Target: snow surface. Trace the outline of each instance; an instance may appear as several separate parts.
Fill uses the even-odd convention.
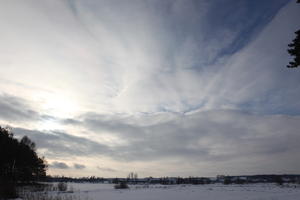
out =
[[[118,190],[114,189],[112,184],[93,184],[87,183],[83,184],[73,183],[69,183],[68,187],[73,188],[74,194],[80,195],[82,199],[97,200],[103,199],[106,200],[175,200],[220,200],[218,199],[227,200],[296,200],[300,200],[300,185],[278,186],[274,184],[256,184],[234,185],[213,184],[207,185],[151,185],[147,186],[143,185],[130,185],[130,189],[126,189]]]
[[[114,184],[102,184],[80,183],[68,183],[68,190],[72,190],[72,193],[65,193],[49,192],[53,195],[71,196],[76,197],[70,199],[79,200],[300,200],[300,185],[292,185],[278,186],[274,184],[249,184],[239,185],[235,184],[231,185],[216,184],[202,185],[129,185],[131,189],[114,189]],[[66,200],[70,198],[62,198]]]

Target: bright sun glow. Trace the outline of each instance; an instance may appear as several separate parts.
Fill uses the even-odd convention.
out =
[[[56,130],[64,128],[61,126],[63,126],[60,122],[61,119],[72,118],[77,114],[78,108],[78,104],[71,98],[66,95],[58,94],[46,94],[48,95],[42,94],[44,95],[41,95],[39,99],[40,99],[41,108],[43,115],[50,116],[52,116],[51,117],[43,119],[38,123],[38,129],[41,130]]]
[[[40,121],[38,125],[38,129],[43,131],[54,130],[58,130],[62,128],[62,124],[57,121],[58,120],[47,119],[45,120]]]
[[[55,95],[51,96],[49,96],[46,100],[45,98],[45,102],[42,106],[44,111],[45,110],[48,116],[49,115],[56,117],[65,118],[67,118],[72,117],[76,112],[78,108],[77,103],[76,105],[75,101],[68,97],[63,95]]]

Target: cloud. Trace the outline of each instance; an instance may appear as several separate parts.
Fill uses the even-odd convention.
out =
[[[74,168],[77,169],[82,169],[86,168],[86,166],[82,164],[80,164],[74,163]]]
[[[101,167],[97,166],[97,169],[101,171],[110,172],[116,172],[117,170],[110,168]]]
[[[69,169],[70,168],[66,163],[62,162],[55,162],[57,161],[53,162],[49,165],[51,168],[62,169]]]
[[[48,158],[60,158],[76,156],[81,157],[97,155],[106,157],[119,162],[142,162],[145,164],[151,162],[159,162],[163,163],[178,159],[182,162],[193,162],[192,166],[196,166],[200,164],[218,163],[222,164],[231,163],[235,166],[236,170],[241,171],[244,166],[243,159],[248,158],[249,167],[257,165],[256,161],[263,159],[264,161],[258,169],[275,171],[280,167],[285,168],[291,171],[296,169],[300,164],[296,158],[300,150],[297,141],[300,139],[298,133],[300,119],[299,116],[279,115],[261,115],[235,110],[211,110],[184,114],[176,114],[164,122],[152,124],[145,124],[143,121],[148,119],[141,116],[138,123],[133,117],[128,117],[121,119],[113,116],[103,119],[96,115],[86,114],[90,118],[81,122],[82,127],[88,128],[90,133],[94,133],[93,140],[82,137],[73,136],[69,133],[55,132],[56,131],[45,133],[22,129],[14,129],[17,135],[27,135],[37,143],[39,149],[46,149]],[[110,145],[110,143],[105,141],[99,142],[102,135],[107,135],[116,140],[117,145]],[[265,168],[266,163],[272,164],[273,167]],[[95,117],[91,124],[91,116]],[[122,143],[117,143],[121,140],[126,142]],[[283,159],[287,163],[282,163]],[[76,149],[72,148],[76,145]]]
[[[21,128],[14,128],[14,133],[18,136],[22,136],[26,135],[36,142],[38,148],[47,150],[45,156],[52,158],[60,158],[62,159],[68,156],[72,155],[77,156],[90,155],[101,154],[109,154],[110,150],[108,146],[98,143],[86,138],[82,137],[75,136],[68,133],[53,131],[43,132],[36,130],[32,130]]]
[[[49,166],[50,168],[57,169],[71,169],[71,167],[67,164],[64,162],[59,162],[56,161],[52,162]],[[73,165],[74,169],[82,169],[86,168],[86,166],[81,164],[74,163]]]
[[[100,135],[104,132],[108,132],[112,135],[119,139],[128,141],[128,145],[115,147],[115,156],[119,156],[127,160],[145,160],[170,158],[193,159],[197,158],[204,161],[215,160],[215,161],[236,158],[246,156],[264,155],[282,153],[297,148],[294,139],[298,138],[296,131],[299,118],[290,116],[278,115],[263,116],[235,110],[211,110],[213,111],[199,112],[183,115],[176,115],[172,120],[165,122],[147,126],[132,125],[118,120],[102,120],[98,119],[93,121],[93,123],[88,122],[84,125]]]
[[[0,114],[0,118],[5,120],[16,121],[29,121],[36,120],[39,118],[39,114],[35,111],[29,105],[24,99],[14,96],[9,95],[4,93],[5,94],[1,93],[3,94],[0,94],[0,110],[1,110]]]

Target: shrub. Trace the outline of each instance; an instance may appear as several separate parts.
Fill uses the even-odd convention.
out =
[[[276,176],[274,182],[278,185],[283,185],[283,180],[280,176]]]
[[[68,185],[67,187],[67,183],[61,182],[60,181],[57,185],[58,191],[64,192],[65,190],[66,192]]]
[[[230,177],[225,177],[224,182],[225,185],[232,184],[232,181]]]
[[[126,182],[120,182],[120,183],[115,185],[114,188],[117,189],[128,189],[129,188]]]

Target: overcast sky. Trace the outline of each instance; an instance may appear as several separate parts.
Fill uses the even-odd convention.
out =
[[[43,0],[0,0],[0,125],[11,126],[16,137],[28,136],[36,143],[40,156],[45,156],[49,164],[48,173],[53,175],[82,176],[126,177],[130,171],[137,172],[140,177],[149,176],[214,176],[218,174],[236,175],[241,174],[300,173],[300,69],[289,69],[285,67],[291,59],[287,52],[287,46],[295,36],[294,32],[300,28],[300,4],[286,0],[141,0]]]

